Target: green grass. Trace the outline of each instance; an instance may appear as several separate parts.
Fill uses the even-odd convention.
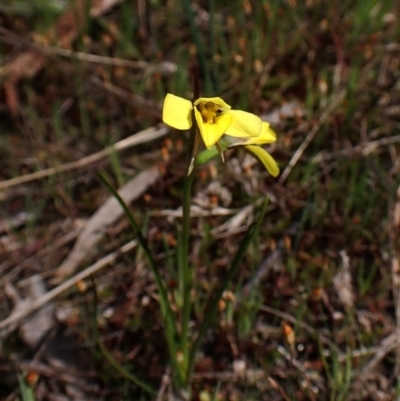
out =
[[[263,115],[294,99],[305,106],[305,117],[283,119],[273,126],[279,137],[273,154],[283,171],[307,135],[342,89],[346,90],[345,98],[329,115],[283,184],[267,175],[257,163],[247,171],[242,168],[243,155],[235,151],[224,167],[219,160],[200,168],[195,180],[195,193],[203,191],[214,178],[233,194],[232,208],[241,208],[271,192],[277,200],[270,203],[258,240],[253,243],[230,289],[239,299],[242,289],[280,239],[286,235],[291,243],[264,279],[235,308],[232,303],[219,313],[220,322],[209,332],[197,359],[197,374],[231,370],[234,359],[246,359],[248,369],[262,368],[279,386],[274,388],[266,379],[255,383],[238,380],[199,379],[194,383],[195,395],[206,389],[216,399],[280,399],[282,389],[288,399],[368,400],[368,395],[359,390],[359,373],[373,355],[352,358],[352,351],[376,346],[396,328],[391,262],[399,246],[392,218],[398,184],[398,144],[385,145],[369,153],[355,152],[348,157],[340,152],[399,134],[399,116],[387,111],[399,105],[397,51],[388,51],[387,44],[399,45],[400,31],[398,21],[390,23],[390,14],[399,15],[396,1],[344,1],[333,4],[321,1],[220,1],[193,2],[172,0],[146,2],[146,18],[139,17],[137,3],[122,2],[105,15],[87,23],[71,48],[75,51],[115,58],[145,61],[152,65],[165,61],[177,64],[176,73],[155,73],[142,68],[119,67],[54,56],[38,75],[17,84],[21,115],[12,120],[3,93],[0,99],[0,181],[82,158],[160,121],[159,108],[166,93],[170,92],[191,99],[190,68],[199,67],[203,95],[221,95],[231,106]],[[170,162],[162,162],[161,149],[165,144],[162,139],[111,155],[107,160],[86,168],[0,191],[0,219],[8,219],[21,211],[35,213],[36,220],[4,234],[14,241],[16,252],[0,244],[0,261],[11,261],[6,274],[25,260],[27,246],[38,239],[49,245],[67,233],[66,220],[76,223],[91,216],[107,194],[94,175],[101,170],[116,187],[125,184],[139,168],[161,162],[166,170],[159,183],[147,191],[150,201],[140,197],[131,207],[140,224],[146,225],[159,270],[164,277],[177,268],[174,241],[179,218],[151,217],[151,212],[179,207],[185,163],[178,142],[188,140],[182,132],[171,132]],[[134,258],[122,257],[118,264],[99,273],[99,312],[111,304],[115,311],[123,311],[123,317],[100,318],[99,337],[116,336],[103,341],[111,354],[131,371],[158,388],[167,361],[154,284],[140,250]],[[199,300],[207,299],[224,277],[243,234],[232,233],[221,239],[213,239],[212,230],[228,220],[227,216],[197,217],[191,227],[191,257],[197,283],[192,332],[196,333],[204,313]],[[1,26],[29,40],[31,30],[44,35],[64,8],[47,1],[31,5],[24,2],[8,1],[0,7]],[[95,365],[101,388],[113,398],[151,400],[99,357]],[[355,304],[350,311],[341,304],[332,281],[342,266],[339,252],[344,249],[349,257]],[[296,337],[296,360],[312,376],[322,377],[305,387],[306,375],[276,351],[279,344],[291,351],[280,328],[283,322],[292,324]],[[386,393],[395,398],[399,385],[394,375],[394,354],[387,354],[368,383],[378,392],[379,375],[389,378]],[[123,222],[109,228],[108,239],[98,245],[96,259],[128,241],[134,235]],[[10,44],[3,32],[0,36],[0,57],[4,66],[20,48]],[[91,342],[87,321],[82,316],[74,329],[84,341]],[[49,275],[59,262],[55,255],[48,260],[38,260],[41,270]],[[77,292],[59,299],[73,308],[85,302]],[[330,340],[337,348],[331,349],[304,328],[303,323]],[[293,318],[293,322],[261,311],[264,304]],[[92,83],[91,77],[125,91],[124,96]],[[14,371],[6,387],[19,391],[18,375]],[[1,295],[0,317],[5,318],[9,312],[5,295]],[[259,323],[275,328],[274,335],[262,336]],[[296,233],[285,234],[294,221],[300,222]],[[7,338],[8,348],[22,346],[12,338]],[[246,193],[246,183],[255,180],[253,192]],[[326,298],[314,298],[315,290],[321,290]],[[123,358],[137,347],[137,354],[131,359]],[[343,316],[336,321],[331,312],[341,312]],[[311,395],[310,386],[318,386],[318,394]],[[172,279],[167,290],[173,295],[174,283]],[[20,279],[38,270],[25,270]],[[326,156],[314,163],[313,158],[321,154]],[[45,383],[59,379],[44,377]]]

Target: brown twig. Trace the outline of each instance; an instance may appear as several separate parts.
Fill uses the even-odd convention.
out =
[[[5,319],[0,322],[0,335],[3,336],[2,331],[12,325],[19,325],[23,319],[48,302],[56,298],[64,292],[75,285],[79,281],[84,280],[99,270],[114,262],[122,254],[129,252],[137,246],[137,240],[132,240],[121,247],[119,250],[108,255],[99,260],[95,263],[56,287],[39,298],[36,299],[25,308],[17,310]]]
[[[54,167],[17,177],[3,181],[0,181],[0,191],[21,184],[30,182],[47,177],[69,171],[81,168],[98,161],[112,154],[113,152],[123,150],[133,146],[159,138],[165,135],[169,132],[169,128],[164,125],[160,125],[158,128],[152,127],[139,132],[112,145],[98,152],[76,161],[64,164],[60,166]]]
[[[345,97],[347,93],[346,89],[342,89],[334,98],[330,104],[327,107],[320,117],[317,122],[312,128],[300,146],[292,157],[287,166],[281,175],[279,181],[280,184],[283,184],[286,179],[303,154],[305,150],[314,138],[323,124],[327,121],[337,107],[341,104]]]

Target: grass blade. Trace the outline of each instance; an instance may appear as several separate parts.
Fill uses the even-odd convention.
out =
[[[217,313],[219,300],[231,281],[239,266],[246,252],[248,247],[253,239],[255,234],[259,232],[260,225],[265,214],[268,202],[266,200],[263,205],[262,209],[256,221],[251,224],[247,230],[239,248],[235,256],[222,284],[214,296],[209,307],[204,315],[204,319],[202,323],[197,337],[192,347],[189,360],[188,379],[193,371],[195,357],[200,346],[203,338],[206,332],[211,325]]]
[[[142,248],[145,254],[151,270],[154,276],[157,287],[160,297],[160,302],[162,313],[162,315],[166,325],[166,334],[174,372],[180,372],[176,359],[177,351],[175,341],[177,335],[177,331],[175,323],[175,318],[172,310],[169,304],[167,292],[150,250],[140,228],[128,207],[115,189],[111,185],[105,177],[101,174],[99,174],[100,179],[110,192],[117,200],[120,205],[123,209],[129,221],[137,236],[139,244]]]

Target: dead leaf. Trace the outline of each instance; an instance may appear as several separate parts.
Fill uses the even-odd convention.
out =
[[[19,101],[16,86],[21,79],[34,77],[47,63],[48,59],[44,53],[30,49],[20,54],[11,62],[1,68],[0,75],[4,77],[5,100],[12,116],[17,116],[19,112]],[[59,46],[69,48],[86,22],[86,0],[77,0],[56,20],[54,27],[47,32],[46,36],[41,40],[50,43],[55,43]],[[93,18],[99,17],[122,0],[92,0],[89,15]]]
[[[334,286],[338,295],[340,302],[346,307],[353,307],[354,303],[354,290],[352,286],[352,280],[350,270],[350,260],[346,252],[343,249],[340,253],[342,260],[342,265],[338,273],[334,276],[333,281]]]
[[[72,250],[66,259],[57,270],[56,275],[56,281],[59,281],[70,275],[76,271],[81,263],[91,255],[93,255],[94,245],[102,239],[107,228],[114,223],[123,215],[123,211],[115,198],[110,196],[107,200],[96,212],[90,219],[79,236]],[[160,175],[159,169],[154,165],[140,173],[121,188],[118,192],[126,204],[129,204],[140,196],[154,183],[159,179]]]
[[[20,329],[21,337],[26,344],[33,349],[39,344],[44,337],[54,326],[55,322],[54,311],[55,307],[53,302],[49,302],[42,306],[32,317],[27,319],[21,324]],[[20,311],[29,307],[31,303],[42,296],[47,292],[46,287],[40,275],[36,275],[27,279],[27,284],[25,288],[26,292],[25,296],[21,297],[15,288],[11,284],[7,284],[5,288],[7,295],[14,301],[14,307],[11,315],[20,313]]]

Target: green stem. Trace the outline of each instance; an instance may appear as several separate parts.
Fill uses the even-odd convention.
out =
[[[191,292],[193,284],[193,270],[189,264],[190,224],[191,192],[193,181],[193,169],[195,166],[195,160],[200,142],[200,135],[198,127],[195,121],[194,110],[192,110],[192,121],[194,122],[190,130],[190,147],[189,154],[190,156],[187,173],[184,178],[182,208],[182,229],[179,235],[178,259],[179,275],[180,314],[181,320],[180,343],[181,358],[178,363],[180,364],[180,377],[184,379],[180,383],[182,389],[189,391],[189,376],[188,371],[190,363],[189,324],[192,309],[191,300]],[[199,79],[197,67],[192,70],[194,87],[193,94],[193,103],[199,96]]]
[[[193,270],[190,265],[189,258],[190,219],[191,191],[193,180],[193,174],[185,177],[184,182],[182,212],[183,213],[181,239],[182,243],[180,249],[181,255],[181,273],[180,282],[182,304],[181,308],[181,349],[183,356],[183,369],[185,377],[187,376],[188,361],[189,353],[189,337],[188,333],[191,311],[191,292],[193,281]]]

